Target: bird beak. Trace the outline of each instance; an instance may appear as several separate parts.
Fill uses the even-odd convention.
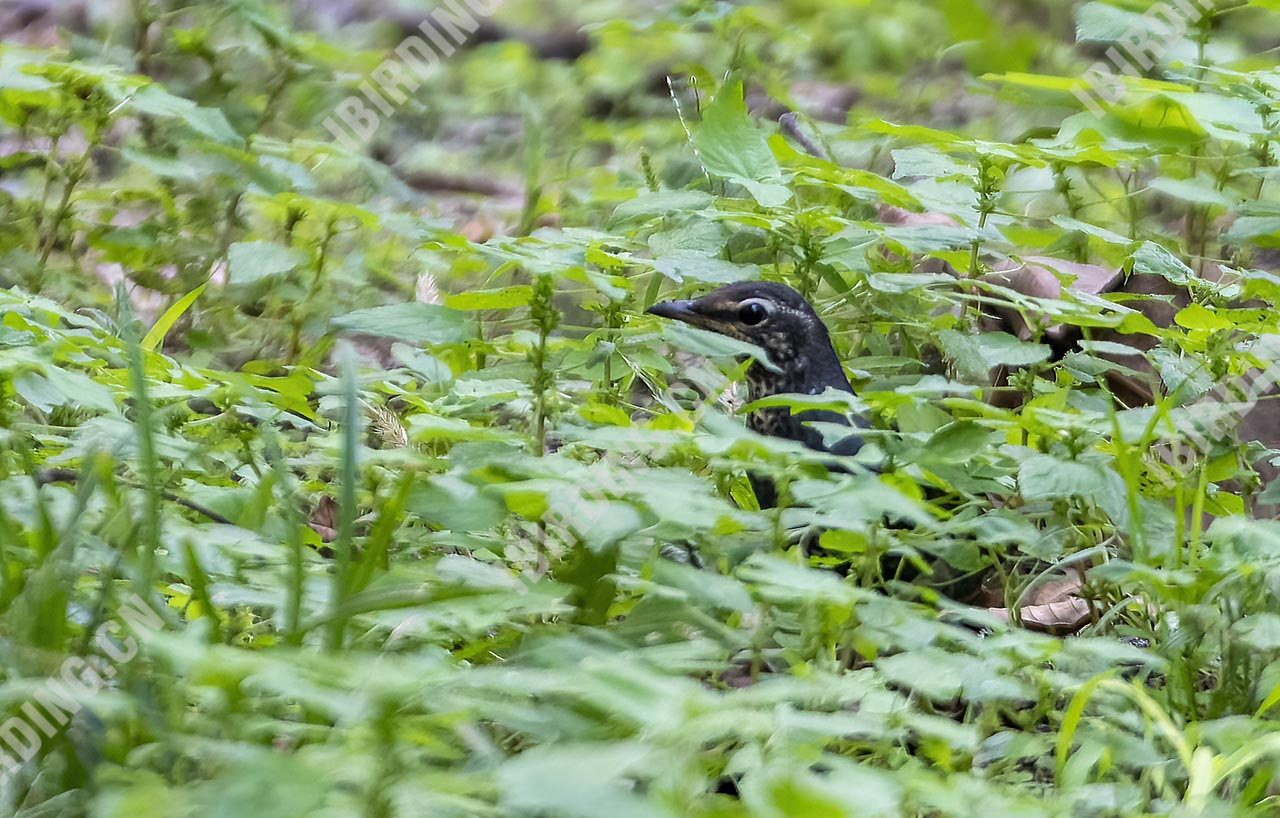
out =
[[[646,313],[669,319],[673,319],[697,327],[719,331],[723,331],[719,323],[710,317],[699,312],[697,300],[678,300],[658,303],[649,308]]]

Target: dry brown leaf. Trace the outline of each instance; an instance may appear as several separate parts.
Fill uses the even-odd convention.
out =
[[[1024,628],[1061,635],[1075,633],[1092,619],[1092,611],[1089,601],[1078,596],[1082,583],[1080,575],[1074,574],[1042,583],[1034,588],[1027,594],[1019,611],[1019,618]],[[1011,620],[1008,608],[992,607],[987,611],[1000,620],[1007,622]]]
[[[898,207],[887,205],[878,205],[877,212],[879,221],[884,225],[907,227],[956,226],[957,222],[954,218],[945,214],[936,212],[914,212]]]
[[[1027,629],[1060,635],[1075,633],[1091,620],[1092,611],[1088,601],[1078,597],[1067,600],[1032,606],[1025,606],[1020,611],[1021,624]],[[1007,608],[989,608],[988,612],[1002,621],[1009,621],[1009,613]]]
[[[338,506],[334,499],[326,495],[321,498],[308,524],[310,528],[318,534],[323,542],[333,542],[337,537],[337,528]]]

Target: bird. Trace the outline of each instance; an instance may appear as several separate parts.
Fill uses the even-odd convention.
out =
[[[800,293],[783,283],[762,281],[742,281],[720,287],[696,299],[659,302],[645,311],[649,314],[678,321],[756,345],[763,350],[771,366],[754,359],[745,374],[750,402],[782,394],[817,395],[829,390],[855,394],[831,342],[829,331],[814,309]],[[748,415],[747,427],[762,435],[793,440],[813,450],[841,456],[857,455],[864,443],[860,430],[872,427],[865,417],[820,409],[796,411],[786,406],[757,408]],[[762,509],[776,504],[776,492],[771,482],[754,476],[751,480]],[[811,422],[849,425],[856,431],[830,444]]]

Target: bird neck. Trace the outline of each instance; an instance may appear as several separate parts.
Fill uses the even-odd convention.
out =
[[[812,339],[798,353],[775,363],[779,371],[772,370],[757,362],[747,372],[749,399],[753,401],[779,394],[819,394],[829,389],[854,393],[826,334]],[[794,413],[786,406],[757,408],[748,415],[747,426],[762,435],[792,440],[818,451],[837,451],[828,446],[821,431],[807,425],[808,421],[849,425],[850,421],[843,413],[826,410],[805,410]],[[838,444],[840,454],[854,453],[861,447],[862,439],[855,434]],[[866,426],[865,421],[858,420],[857,426]]]
[[[853,393],[852,388],[828,337],[824,332],[822,337],[813,339],[793,355],[784,360],[772,360],[779,371],[774,371],[759,362],[754,362],[747,373],[749,399],[753,401],[779,394],[819,394],[828,389]]]

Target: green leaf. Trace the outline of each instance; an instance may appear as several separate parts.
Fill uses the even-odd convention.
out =
[[[1223,242],[1235,242],[1252,241],[1263,246],[1273,247],[1280,244],[1280,215],[1244,215],[1237,219],[1223,235]]]
[[[947,288],[954,287],[956,279],[952,276],[942,273],[873,273],[867,277],[867,285],[877,292],[897,295],[919,291],[934,285]]]
[[[653,578],[655,582],[683,592],[700,606],[713,609],[721,609],[749,613],[753,608],[753,603],[748,592],[737,579],[697,569],[668,560],[659,560],[653,566]]]
[[[1069,96],[1087,90],[1089,86],[1082,78],[1037,74],[1015,71],[1001,74],[986,74],[979,78],[987,82],[996,82],[1034,92],[1048,92],[1036,94],[1037,98],[1049,103],[1066,103]]]
[[[647,220],[656,217],[676,213],[702,210],[714,204],[715,198],[711,195],[701,191],[683,190],[681,191],[645,192],[617,206],[608,221],[608,227],[614,228],[633,221]]]
[[[464,312],[437,305],[412,302],[353,311],[332,319],[334,328],[347,332],[394,339],[417,345],[450,344],[462,343],[475,338],[474,320]]]
[[[778,758],[756,774],[746,776],[740,784],[744,815],[778,818],[894,818],[904,814],[901,805],[903,784],[892,774],[831,754],[809,769],[801,765],[793,758],[780,753]],[[850,715],[807,712],[788,712],[784,722],[786,735],[813,733],[826,736],[828,740],[857,730],[849,730]]]
[[[1187,329],[1213,331],[1228,330],[1236,326],[1228,317],[1207,308],[1199,304],[1193,303],[1178,312],[1174,318],[1176,324]]]
[[[557,745],[530,748],[503,763],[497,773],[503,815],[556,815],[577,818],[608,815],[623,818],[672,818],[675,814],[640,796],[633,785],[632,771],[644,764],[656,762],[657,749],[639,742],[582,744],[564,742]]]
[[[991,429],[971,422],[957,422],[945,426],[932,436],[925,447],[925,455],[932,461],[957,463],[967,461],[987,447],[994,433]]]
[[[144,350],[150,352],[158,348],[173,325],[190,307],[205,290],[208,282],[202,284],[184,296],[168,308],[155,323],[142,340],[141,345]]]
[[[983,356],[973,335],[952,330],[942,330],[938,335],[942,352],[946,358],[954,367],[960,379],[968,383],[986,383],[990,367]]]
[[[1148,187],[1161,192],[1180,200],[1194,204],[1231,209],[1235,206],[1235,202],[1219,190],[1213,182],[1204,178],[1177,180],[1165,177],[1154,179]]]
[[[401,343],[394,343],[391,349],[392,357],[406,368],[423,378],[429,383],[440,383],[447,382],[453,379],[453,373],[449,366],[440,360],[423,352],[416,347]]]
[[[518,285],[499,289],[487,290],[474,290],[448,296],[445,300],[445,306],[451,309],[462,310],[496,310],[511,309],[528,305],[532,297],[532,287],[528,285]]]
[[[1008,333],[996,332],[994,333],[981,333],[975,337],[979,353],[990,368],[995,366],[1026,367],[1048,360],[1053,351],[1047,345],[1023,341]]]
[[[646,526],[646,521],[633,504],[627,502],[583,497],[574,502],[564,525],[574,532],[589,551],[600,554],[627,537]]]
[[[56,84],[43,77],[24,71],[23,68],[32,64],[27,62],[25,54],[19,50],[0,55],[0,89],[27,92],[42,92],[57,88]]]
[[[245,747],[237,758],[226,769],[191,788],[185,797],[190,799],[192,810],[186,814],[206,818],[224,818],[251,813],[257,818],[296,818],[319,811],[325,799],[325,789],[314,785],[318,776],[324,775],[323,768],[301,757],[264,751],[258,748]]]
[[[976,178],[977,169],[969,164],[960,162],[945,153],[926,147],[913,147],[891,151],[896,166],[893,173],[894,180],[910,177],[923,177],[939,180],[956,178],[969,179]]]
[[[1141,14],[1123,10],[1105,2],[1089,2],[1079,7],[1077,15],[1076,38],[1078,42],[1119,42],[1129,31],[1152,31],[1153,22]]]
[[[775,371],[778,367],[769,360],[765,351],[758,346],[710,331],[696,328],[679,323],[663,322],[661,331],[663,339],[688,352],[711,358],[728,358],[751,357]]]
[[[708,173],[745,186],[759,204],[765,207],[778,207],[790,200],[791,192],[784,185],[780,166],[763,134],[757,129],[746,108],[741,78],[735,75],[722,86],[712,101],[703,112],[703,120],[694,137],[694,143],[703,166]]]
[[[1019,487],[1023,497],[1028,500],[1065,499],[1073,497],[1092,497],[1105,486],[1105,476],[1102,470],[1094,465],[1073,461],[1065,461],[1048,455],[1032,454],[1021,463],[1018,474]]]
[[[1171,400],[1176,404],[1181,404],[1204,394],[1213,388],[1215,382],[1211,372],[1202,361],[1193,356],[1182,355],[1173,350],[1157,347],[1149,353],[1152,362],[1158,372]],[[1211,407],[1203,406],[1207,410]]]
[[[1204,124],[1193,115],[1187,105],[1192,95],[1182,93],[1186,90],[1179,86],[1175,86],[1169,91],[1153,94],[1141,88],[1129,96],[1137,97],[1137,101],[1109,107],[1106,119],[1114,122],[1124,131],[1136,137],[1143,138],[1148,145],[1185,146],[1202,142],[1207,134]],[[1142,85],[1143,80],[1129,80],[1128,85]]]
[[[1257,651],[1267,652],[1280,651],[1280,615],[1272,613],[1259,613],[1246,616],[1232,625],[1231,632],[1240,639],[1243,644]]]
[[[1106,229],[1062,215],[1056,215],[1049,219],[1051,223],[1066,230],[1077,231],[1110,244],[1130,246],[1135,241],[1127,237]]]
[[[949,701],[959,696],[964,678],[973,666],[972,658],[933,648],[923,648],[879,659],[876,666],[887,679],[896,684],[904,686],[916,694],[935,701]]]
[[[300,250],[265,241],[235,242],[228,250],[229,281],[233,284],[241,285],[249,284],[289,272],[306,263],[306,254]]]
[[[738,264],[686,250],[674,252],[653,261],[654,269],[676,282],[681,283],[687,279],[707,283],[724,284],[747,280],[759,280],[761,270],[755,265],[746,265]]]
[[[828,387],[824,392],[817,394],[797,394],[787,393],[771,395],[753,401],[740,408],[744,413],[763,408],[785,407],[796,413],[821,410],[845,413],[850,411],[861,413],[867,411],[864,403],[856,396],[850,393]]]
[[[723,251],[731,235],[730,231],[724,224],[691,214],[685,217],[674,217],[669,221],[675,223],[670,228],[653,232],[649,237],[647,243],[651,255],[655,258],[679,252],[690,252],[709,257],[719,256]]]
[[[998,332],[970,335],[951,330],[942,330],[939,335],[944,353],[955,365],[959,373],[971,382],[983,382],[992,368],[999,366],[1021,367],[1030,366],[1048,360],[1053,351],[1047,345],[1025,342],[1007,333]]]
[[[67,370],[48,364],[43,370],[43,374],[30,371],[18,375],[12,382],[13,389],[21,398],[42,411],[47,412],[57,406],[72,408],[85,408],[109,412],[117,411],[116,402],[108,389],[82,373]]]
[[[161,178],[175,179],[188,182],[194,182],[202,178],[202,171],[199,162],[192,161],[190,157],[183,159],[165,156],[158,153],[130,148],[124,148],[121,152],[124,158]]]
[[[1169,250],[1162,246],[1147,240],[1132,256],[1133,272],[1137,273],[1158,275],[1177,285],[1188,286],[1197,280],[1195,273]]]
[[[409,496],[407,508],[422,519],[446,529],[457,531],[473,531],[487,529],[496,525],[506,517],[507,510],[501,499],[452,474],[436,476],[414,487]]]
[[[899,243],[912,253],[938,253],[962,249],[970,246],[974,240],[989,240],[1002,241],[1000,234],[989,224],[983,233],[970,227],[941,225],[929,225],[931,226],[907,227],[892,226],[884,228],[883,234],[886,239]]]
[[[223,144],[239,144],[243,141],[230,125],[220,109],[200,107],[193,101],[175,95],[153,83],[138,91],[130,100],[130,106],[141,112],[160,118],[176,119],[203,136]]]

